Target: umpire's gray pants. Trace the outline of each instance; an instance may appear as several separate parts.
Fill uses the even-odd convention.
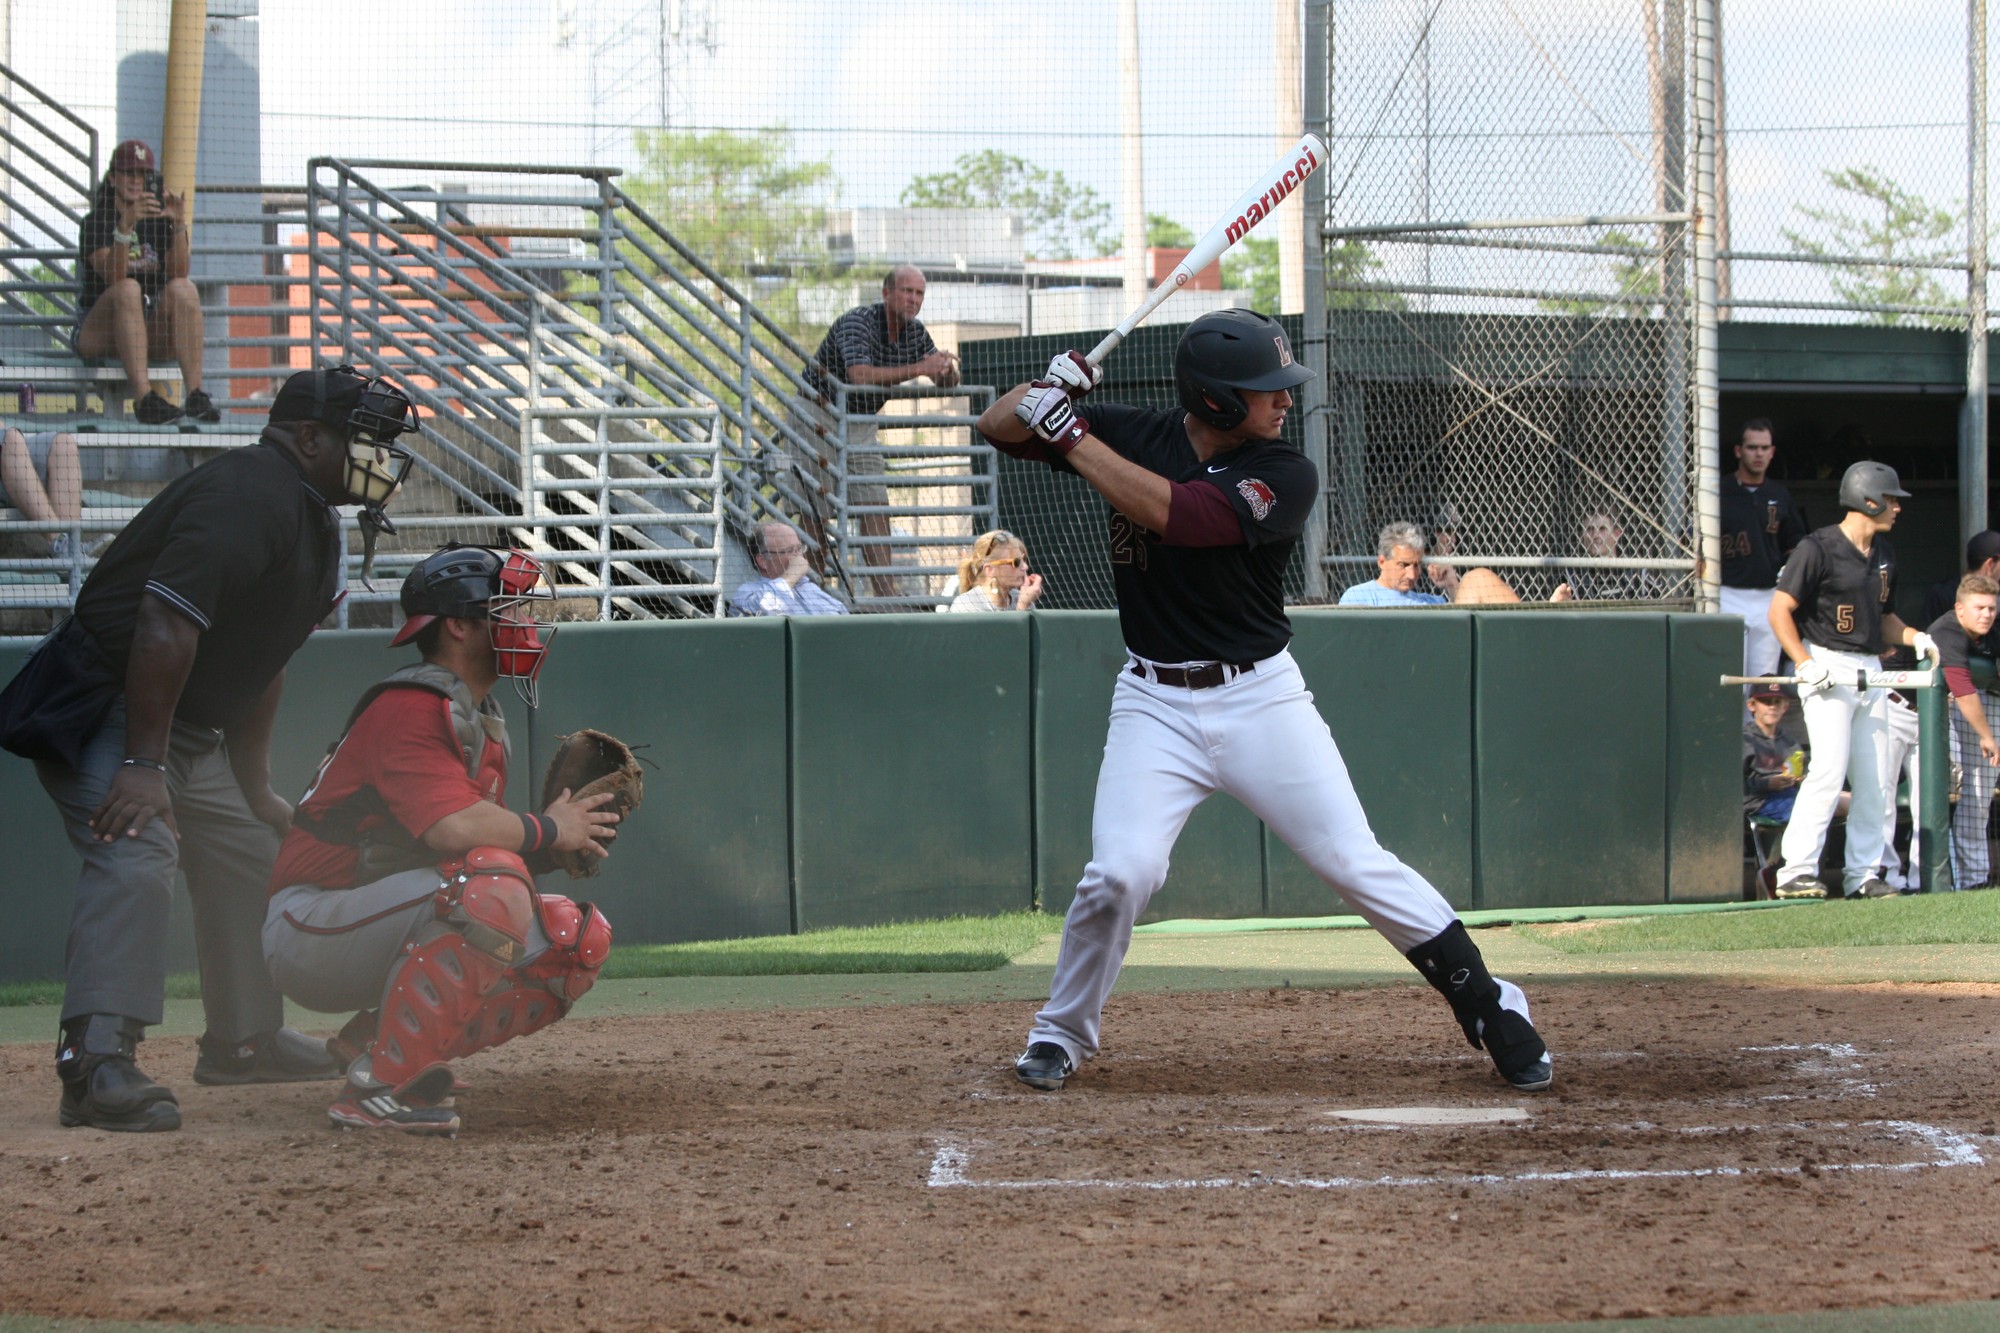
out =
[[[122,695],[82,751],[77,769],[53,760],[36,763],[40,781],[61,812],[72,846],[82,858],[66,949],[66,988],[61,1020],[92,1014],[116,1014],[151,1024],[162,1022],[170,907],[177,869],[187,876],[208,1034],[230,1044],[280,1027],[284,1005],[264,966],[259,937],[279,836],[250,811],[217,732],[176,723],[169,742],[167,785],[180,835],[178,844],[162,819],[155,818],[136,836],[99,842],[89,829],[92,814],[102,802],[125,757],[126,714]]]
[[[392,972],[406,944],[437,917],[433,898],[441,880],[437,869],[421,868],[394,874],[356,888],[328,889],[309,884],[288,886],[271,897],[262,929],[263,952],[272,979],[285,996],[308,1009],[325,1013],[352,1013],[381,1005]],[[537,920],[530,919],[523,964],[550,946]]]

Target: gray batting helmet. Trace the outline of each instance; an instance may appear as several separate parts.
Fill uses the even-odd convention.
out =
[[[1894,469],[1883,463],[1872,461],[1860,461],[1851,465],[1844,474],[1839,489],[1838,498],[1844,509],[1858,511],[1876,518],[1887,511],[1887,497],[1907,498],[1910,493],[1901,489],[1899,479]]]

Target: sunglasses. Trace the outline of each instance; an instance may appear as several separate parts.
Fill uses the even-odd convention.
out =
[[[1027,567],[1029,563],[1028,558],[1024,556],[1009,557],[989,560],[985,562],[986,567],[999,566],[1006,566]]]

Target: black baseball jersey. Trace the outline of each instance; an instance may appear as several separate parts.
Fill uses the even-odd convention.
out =
[[[1768,478],[1756,486],[1746,486],[1732,473],[1721,478],[1720,508],[1722,535],[1722,584],[1729,587],[1763,589],[1774,587],[1780,566],[1805,535],[1804,521],[1784,485]]]
[[[1224,546],[1174,546],[1113,510],[1109,550],[1123,638],[1133,654],[1158,662],[1219,661],[1243,664],[1267,658],[1288,646],[1292,630],[1283,608],[1283,573],[1320,490],[1317,469],[1297,448],[1282,442],[1252,442],[1202,462],[1188,437],[1183,409],[1161,410],[1092,402],[1085,410],[1093,434],[1123,457],[1172,482],[1206,482],[1223,494],[1238,517],[1244,544]]]
[[[150,592],[202,629],[197,651],[175,717],[203,726],[224,728],[243,718],[334,603],[341,548],[337,516],[282,447],[263,443],[228,451],[170,483],[128,523],[102,557],[79,593],[75,616],[123,677],[141,599]]]
[[[1967,668],[1970,656],[1989,658],[2000,657],[2000,628],[1974,639],[1959,623],[1954,611],[1949,611],[1931,624],[1927,631],[1938,647],[1940,668]]]
[[[1800,636],[1807,644],[1874,657],[1883,651],[1881,618],[1893,601],[1897,567],[1892,546],[1878,534],[1867,556],[1859,551],[1837,524],[1810,532],[1795,548],[1779,574],[1776,586],[1798,602],[1794,617]]]

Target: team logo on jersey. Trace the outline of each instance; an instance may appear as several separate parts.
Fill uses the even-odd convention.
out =
[[[1262,521],[1268,517],[1276,502],[1275,492],[1262,481],[1246,478],[1237,482],[1237,490],[1247,501],[1256,520]]]
[[[1781,520],[1778,506],[1775,500],[1769,500],[1766,505],[1767,513],[1765,530],[1767,534],[1776,535],[1780,532]]]

